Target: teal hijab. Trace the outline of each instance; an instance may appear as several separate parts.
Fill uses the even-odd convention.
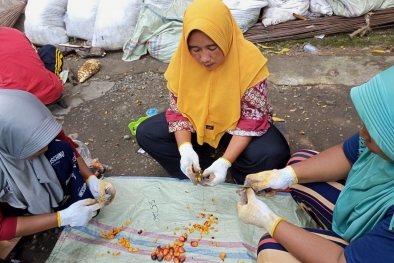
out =
[[[362,236],[373,228],[383,217],[389,208],[394,205],[394,163],[383,159],[379,156],[366,149],[360,156],[353,166],[349,174],[344,188],[340,194],[334,209],[333,220],[333,230],[344,239],[351,242]],[[392,160],[394,160],[394,66],[377,75],[368,82],[360,86],[353,88],[350,93],[351,98],[360,117],[372,138],[383,152]],[[389,226],[391,231],[394,227],[394,215]]]

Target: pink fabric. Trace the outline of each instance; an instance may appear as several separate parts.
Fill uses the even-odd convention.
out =
[[[233,135],[254,136],[260,136],[265,133],[273,122],[272,117],[272,109],[267,98],[267,84],[266,80],[264,80],[254,86],[246,90],[241,100],[241,116],[235,129],[227,131],[229,133]],[[180,130],[187,130],[193,132],[195,132],[189,120],[181,114],[177,107],[177,98],[174,94],[170,93],[170,104],[169,108],[166,112],[166,119],[169,124],[169,132],[174,132]]]
[[[0,203],[0,241],[3,240],[10,240],[15,237],[17,224],[17,217],[4,217],[3,213],[4,209],[9,205],[6,203]]]
[[[76,143],[70,138],[65,134],[64,130],[62,130],[57,136],[55,139],[61,140],[69,143],[71,146],[76,157],[76,158],[80,157],[80,155],[76,148],[77,148],[80,146]]]
[[[15,29],[6,27],[0,27],[0,88],[24,90],[31,93],[41,100],[45,104],[49,104],[59,99],[63,91],[64,87],[59,78],[52,72],[46,69],[44,63],[34,49],[26,36],[21,32]]]

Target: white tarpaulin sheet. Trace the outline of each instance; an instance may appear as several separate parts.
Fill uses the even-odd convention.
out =
[[[227,254],[225,262],[256,262],[256,249],[259,239],[267,231],[252,225],[244,224],[238,217],[237,207],[238,195],[236,191],[241,186],[230,184],[223,184],[213,187],[194,186],[189,180],[180,180],[169,178],[145,177],[112,177],[104,179],[113,183],[117,191],[116,197],[112,204],[102,209],[97,217],[93,219],[84,227],[65,228],[55,246],[47,262],[93,262],[97,263],[113,261],[120,262],[151,262],[150,255],[158,245],[172,244],[184,232],[189,233],[188,241],[184,245],[186,258],[186,262],[202,262],[207,263],[222,262],[218,255],[223,252]],[[277,214],[300,226],[316,227],[311,220],[296,204],[287,193],[268,198],[261,197]],[[211,214],[218,219],[218,224],[213,223],[208,234],[197,231],[190,233],[186,230],[196,224],[203,225],[207,218],[202,218],[202,214]],[[106,239],[100,236],[100,232],[108,232],[114,227],[118,228],[124,224],[125,228],[113,239]],[[138,252],[131,252],[117,243],[120,238],[127,238],[134,249],[138,247]],[[197,247],[192,247],[189,241],[198,239],[202,238]]]

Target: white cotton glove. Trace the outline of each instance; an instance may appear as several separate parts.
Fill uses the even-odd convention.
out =
[[[201,169],[199,163],[199,158],[196,152],[194,151],[191,143],[187,142],[188,143],[182,143],[179,148],[180,156],[181,154],[180,166],[181,170],[193,183],[195,186],[197,183],[194,173],[200,171]]]
[[[101,201],[105,201],[105,205],[107,205],[113,201],[114,197],[115,197],[116,191],[114,187],[111,183],[105,181],[97,178],[95,175],[91,175],[87,180],[86,182],[93,196]],[[109,197],[104,200],[100,200],[106,195],[110,195]]]
[[[290,166],[285,167],[285,168],[277,170],[277,169],[265,171],[253,174],[247,175],[243,186],[250,186],[257,192],[268,188],[277,189],[284,189],[290,186],[298,183],[298,179],[294,169]]]
[[[104,202],[98,202],[94,199],[88,198],[90,199],[85,199],[74,203],[67,208],[63,210],[57,212],[58,220],[58,226],[82,226],[86,224],[92,218],[97,215],[97,211],[105,206]]]
[[[205,169],[202,175],[204,179],[201,183],[202,185],[207,186],[215,186],[220,183],[225,181],[227,173],[228,168],[231,167],[231,163],[226,159],[222,157],[218,159],[211,165],[211,166]]]
[[[248,188],[246,191],[242,191],[237,206],[238,210],[238,214],[242,221],[247,224],[252,224],[259,227],[266,229],[273,238],[276,227],[280,221],[286,220],[281,218],[277,215],[262,201],[256,198],[255,193],[252,188]]]

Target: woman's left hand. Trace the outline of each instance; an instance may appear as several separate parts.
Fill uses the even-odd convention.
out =
[[[242,221],[247,224],[252,224],[259,227],[264,228],[268,231],[271,236],[273,237],[274,232],[278,223],[284,219],[275,214],[264,202],[256,198],[254,190],[251,188],[247,188],[247,190],[242,192],[237,205],[238,210],[238,214]]]
[[[204,179],[202,180],[201,185],[208,186],[215,186],[220,183],[225,181],[228,169],[231,165],[228,161],[223,158],[218,158],[212,165],[206,169],[204,171],[202,175]]]
[[[114,187],[111,183],[105,181],[97,178],[95,175],[91,175],[87,180],[87,184],[92,194],[96,199],[100,199],[106,195],[110,195],[110,197],[106,198],[105,202],[106,204],[107,205],[112,202],[115,196],[116,192],[115,188]]]

